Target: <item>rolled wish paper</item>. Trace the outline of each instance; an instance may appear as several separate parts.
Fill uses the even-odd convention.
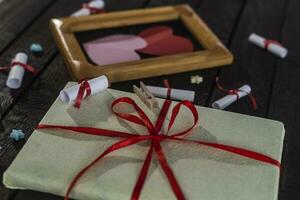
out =
[[[25,70],[22,66],[18,64],[14,64],[11,68],[6,82],[7,87],[14,89],[16,89],[20,87],[22,83]],[[15,63],[20,63],[27,64],[28,58],[27,54],[20,52],[21,53],[17,53],[15,57],[12,61],[12,63],[17,62]]]
[[[273,40],[269,40],[256,34],[252,33],[249,37],[249,41],[254,44],[264,49],[266,49],[270,52],[282,58],[284,58],[287,56],[288,52],[289,51],[278,42]]]
[[[96,0],[92,1],[88,2],[90,3],[84,4],[83,4],[82,8],[74,13],[70,15],[75,17],[84,16],[88,16],[92,14],[97,13],[97,11],[98,11],[102,10],[105,6],[105,2],[102,0]]]
[[[91,90],[89,95],[93,95],[97,93],[101,92],[105,90],[109,87],[109,82],[106,76],[104,75],[87,81]],[[70,103],[76,100],[80,88],[80,84],[77,84],[61,91],[59,96],[61,100],[65,103]],[[87,95],[86,92],[85,90],[83,95],[84,97]]]
[[[220,109],[222,110],[224,109],[239,99],[249,95],[251,92],[251,87],[249,85],[245,85],[236,90],[236,91],[238,95],[232,94],[226,96],[212,103],[212,107],[216,109]]]
[[[194,91],[183,90],[170,88],[161,87],[151,86],[146,86],[147,88],[154,96],[159,97],[166,98],[168,97],[168,93],[170,93],[170,98],[174,100],[181,100],[179,101],[187,100],[192,102],[194,101],[195,93]]]

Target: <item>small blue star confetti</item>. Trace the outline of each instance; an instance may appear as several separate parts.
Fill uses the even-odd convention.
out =
[[[22,131],[23,130],[12,129],[12,132],[10,134],[10,138],[16,140],[17,141],[21,139],[24,139],[25,135]]]

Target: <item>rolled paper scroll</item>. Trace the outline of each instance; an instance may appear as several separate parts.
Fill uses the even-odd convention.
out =
[[[174,100],[181,100],[179,101],[187,100],[192,102],[194,101],[195,93],[194,91],[183,90],[170,88],[151,86],[147,86],[147,88],[154,96],[158,97],[167,98],[168,96],[168,90],[170,90],[170,98]]]
[[[288,52],[288,50],[282,46],[279,42],[271,40],[267,40],[267,39],[262,37],[254,33],[249,36],[249,41],[254,44],[264,49],[266,49],[270,52],[282,58],[284,58],[287,56]]]
[[[83,16],[87,16],[93,14],[92,11],[92,9],[99,10],[103,9],[105,6],[105,2],[102,0],[93,0],[95,1],[91,1],[88,3],[87,4],[88,7],[83,7],[79,10],[72,14],[70,15],[76,17]]]
[[[88,82],[91,89],[91,95],[101,92],[105,90],[109,87],[109,82],[106,76],[105,75],[86,81]],[[65,103],[70,103],[74,101],[77,97],[80,86],[80,84],[77,84],[73,86],[63,90],[60,93],[60,99]],[[86,91],[85,91],[83,96],[85,97],[86,95]]]
[[[21,85],[22,83],[25,70],[24,67],[21,66],[17,64],[16,64],[11,67],[6,83],[7,87],[14,89],[18,89]],[[20,52],[21,53],[17,53],[15,57],[12,61],[12,63],[17,62],[25,64],[27,64],[28,57],[27,54]]]
[[[214,102],[213,101],[212,107],[216,109],[220,109],[222,110],[224,109],[239,99],[249,95],[251,92],[251,87],[249,85],[245,85],[241,87],[237,90],[237,94],[239,95],[231,94],[233,95],[228,95]]]

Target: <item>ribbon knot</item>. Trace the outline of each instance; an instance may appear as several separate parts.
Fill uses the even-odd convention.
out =
[[[216,85],[218,89],[222,92],[226,94],[233,95],[235,95],[237,98],[238,101],[240,99],[239,92],[244,92],[248,95],[251,102],[252,106],[254,110],[257,110],[257,104],[256,99],[253,94],[243,90],[229,89],[230,90],[223,88],[219,82],[219,77],[216,77]]]
[[[282,46],[279,42],[275,40],[270,40],[268,39],[264,41],[264,48],[267,49],[268,49],[271,44],[277,45],[282,47]]]
[[[172,102],[166,99],[154,125],[141,108],[130,98],[124,97],[114,100],[110,108],[114,114],[121,119],[147,128],[149,135],[139,135],[131,133],[109,130],[98,128],[49,125],[41,124],[37,127],[40,129],[61,129],[92,135],[121,138],[121,140],[113,144],[94,160],[81,170],[73,179],[68,188],[64,199],[68,200],[71,192],[80,178],[92,167],[103,158],[109,154],[120,149],[145,141],[150,141],[151,143],[147,154],[137,180],[131,196],[131,200],[138,200],[145,182],[151,163],[153,154],[155,154],[159,162],[158,162],[166,176],[175,195],[178,200],[185,200],[184,194],[180,187],[173,171],[167,160],[163,148],[162,150],[161,142],[165,140],[176,142],[191,143],[208,146],[216,149],[225,151],[276,166],[280,169],[280,162],[270,157],[260,153],[233,146],[196,140],[185,139],[184,136],[188,135],[198,122],[198,113],[194,105],[188,101],[184,101],[180,102],[174,106],[171,112],[171,116],[168,124],[166,133],[160,133],[168,112]],[[189,127],[179,132],[174,133],[171,135],[167,135],[171,129],[182,106],[184,106],[191,112],[193,119],[193,124]],[[126,113],[116,111],[115,106],[120,103],[124,103],[133,106],[137,114],[137,115]]]

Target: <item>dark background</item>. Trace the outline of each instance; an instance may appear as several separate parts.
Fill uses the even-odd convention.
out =
[[[196,90],[196,95],[195,105],[210,106],[212,102],[223,95],[215,87],[215,77],[220,75],[223,85],[229,88],[237,88],[247,82],[252,87],[258,103],[258,111],[253,111],[247,98],[243,99],[226,109],[230,111],[278,120],[282,121],[285,125],[286,133],[282,164],[282,169],[279,192],[279,199],[300,200],[300,122],[300,89],[299,81],[300,73],[300,56],[296,55],[300,52],[300,29],[299,20],[300,0],[294,0],[172,0],[106,0],[106,10],[111,11],[187,3],[191,5],[235,56],[235,60],[232,65],[219,68],[144,79],[145,83],[151,85],[163,85],[162,81],[167,78],[173,88]],[[38,75],[34,77],[27,72],[21,89],[15,90],[8,89],[5,85],[7,72],[0,72],[0,112],[1,116],[0,133],[0,175],[4,172],[20,150],[24,142],[15,142],[8,138],[12,128],[21,129],[26,133],[26,141],[60,91],[71,79],[53,40],[48,25],[49,19],[54,17],[67,16],[78,9],[84,1],[78,0],[4,0],[0,5],[0,65],[7,65],[17,52],[24,51],[30,55],[29,63],[40,70]],[[289,56],[283,60],[248,43],[247,37],[253,32],[277,40],[289,49]],[[31,191],[9,190],[0,184],[0,200],[24,200],[63,199],[52,195]],[[32,42],[40,43],[44,48],[44,56],[35,58],[28,50]],[[132,84],[137,84],[139,80],[114,84],[112,88],[128,91],[132,91]],[[199,85],[190,85],[190,76],[197,74],[204,77],[204,82]],[[177,23],[171,25],[178,34],[188,36],[187,32],[183,31]],[[93,33],[78,34],[78,39],[83,41],[87,38],[92,37]],[[137,33],[135,27],[129,27],[121,30],[128,33]]]

